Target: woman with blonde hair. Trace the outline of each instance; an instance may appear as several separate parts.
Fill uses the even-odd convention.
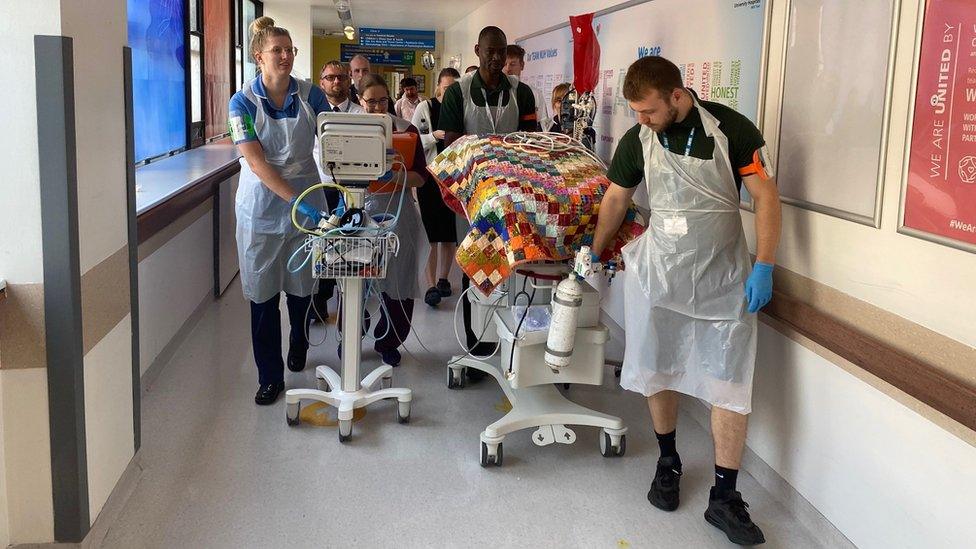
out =
[[[229,128],[234,142],[243,156],[236,202],[238,255],[244,296],[250,302],[252,345],[260,380],[255,402],[260,405],[272,404],[284,388],[284,367],[279,302],[281,292],[285,292],[289,318],[291,324],[287,365],[291,371],[300,371],[305,367],[308,345],[307,336],[308,314],[313,284],[310,268],[291,273],[287,263],[294,250],[303,245],[304,235],[293,226],[290,213],[299,193],[320,181],[313,154],[317,113],[330,110],[325,94],[317,86],[292,78],[291,73],[297,51],[287,30],[276,26],[270,17],[260,17],[252,23],[250,51],[261,73],[234,95],[229,104]],[[312,193],[298,205],[299,221],[311,225],[317,224],[325,207],[324,193]]]

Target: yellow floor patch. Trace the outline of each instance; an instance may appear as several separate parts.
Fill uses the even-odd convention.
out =
[[[618,539],[617,542],[617,548],[620,549],[627,549],[631,547],[631,545],[627,541],[622,539]]]
[[[335,408],[321,402],[314,402],[302,407],[299,414],[300,423],[323,427],[334,427],[338,425],[338,421]],[[366,414],[366,408],[359,408],[354,410],[353,418],[353,422],[357,422],[363,418]]]
[[[512,406],[510,402],[507,398],[503,396],[499,402],[494,405],[495,410],[502,413],[507,413],[512,410]]]

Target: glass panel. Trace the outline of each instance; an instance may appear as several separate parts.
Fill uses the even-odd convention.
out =
[[[241,89],[245,80],[243,57],[242,56],[242,48],[238,46],[235,50],[236,81],[236,89]]]
[[[201,102],[202,98],[201,89],[201,37],[194,35],[190,35],[190,77],[191,85],[190,89],[191,101],[191,122],[195,122],[202,121]]]
[[[200,22],[198,16],[198,12],[200,0],[188,0],[189,20],[189,29],[192,31],[200,30]]]

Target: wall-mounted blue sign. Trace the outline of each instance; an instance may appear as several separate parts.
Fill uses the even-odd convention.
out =
[[[413,50],[392,50],[380,48],[365,47],[348,44],[340,44],[340,57],[342,62],[349,62],[356,55],[363,55],[369,60],[370,64],[383,65],[410,66],[414,65],[416,61],[416,52]]]
[[[435,50],[435,31],[396,29],[388,29],[361,27],[359,31],[360,45],[366,47],[399,48]]]

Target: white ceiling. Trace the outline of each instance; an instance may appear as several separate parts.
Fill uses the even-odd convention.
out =
[[[479,7],[484,4],[484,0],[350,0],[353,24],[358,27],[404,28],[408,29],[445,31]],[[312,27],[317,31],[341,31],[337,13],[331,0],[271,0],[285,3],[310,5],[312,9]]]

